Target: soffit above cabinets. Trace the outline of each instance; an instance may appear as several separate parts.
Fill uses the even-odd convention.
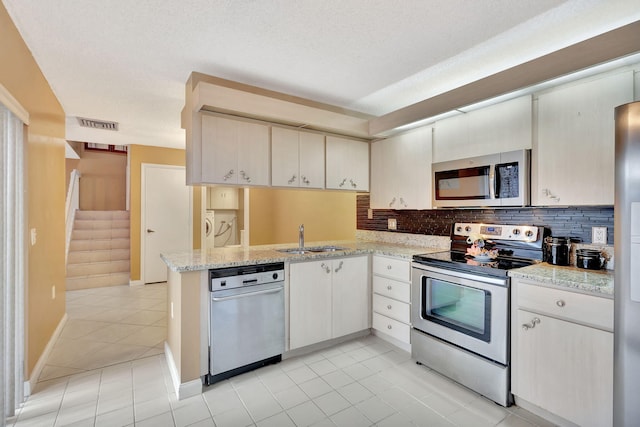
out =
[[[332,106],[251,86],[193,72],[187,85],[187,91],[191,90],[190,105],[190,112],[207,111],[255,119],[300,128],[310,129],[360,138],[369,138],[369,120],[374,117]]]
[[[640,52],[640,20],[632,23],[505,70],[446,92],[370,120],[369,132],[371,136],[385,136],[398,132],[399,128],[476,103],[525,88],[620,58]]]

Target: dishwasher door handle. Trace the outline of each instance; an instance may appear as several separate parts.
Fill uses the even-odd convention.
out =
[[[272,289],[260,291],[245,293],[224,297],[212,297],[212,301],[216,302],[229,300],[259,295],[263,294],[267,294],[276,293],[281,291],[285,288],[274,288],[276,289]]]

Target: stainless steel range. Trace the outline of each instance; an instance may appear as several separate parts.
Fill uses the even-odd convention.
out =
[[[510,390],[510,280],[508,270],[526,266],[543,261],[543,241],[548,232],[544,227],[467,223],[457,223],[452,226],[450,251],[414,256],[412,266],[411,340],[412,344],[412,356],[418,361],[504,406],[508,406],[513,402]]]

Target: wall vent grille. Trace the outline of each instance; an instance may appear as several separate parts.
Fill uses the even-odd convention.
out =
[[[105,130],[118,131],[119,126],[119,122],[112,122],[108,121],[91,119],[87,118],[77,117],[80,126],[85,127]]]

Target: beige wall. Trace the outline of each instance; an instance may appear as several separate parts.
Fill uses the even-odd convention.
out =
[[[305,227],[305,239],[309,242],[321,240],[349,240],[355,238],[356,222],[356,194],[351,192],[315,191],[309,190],[271,189],[251,188],[249,202],[250,216],[250,244],[254,245],[298,242],[298,226],[303,223]]]
[[[81,210],[126,210],[126,177],[127,157],[126,153],[115,153],[86,150],[82,146],[78,153],[81,157],[76,167],[81,174],[79,198]]]
[[[138,145],[129,145],[130,169],[130,274],[131,280],[140,280],[140,254],[141,198],[141,164],[143,163],[185,166],[185,150]],[[193,245],[195,249],[200,248],[200,235],[201,219],[200,210],[201,204],[200,187],[193,187],[193,208],[194,214]]]
[[[26,377],[28,377],[65,313],[65,151],[64,141],[65,131],[65,113],[10,18],[4,6],[0,4],[0,78],[0,82],[30,114],[30,122],[26,134],[26,158],[27,206],[28,212],[27,229],[35,228],[37,232],[37,244],[28,246],[28,269],[26,307]],[[56,287],[56,299],[52,298],[52,286]]]

